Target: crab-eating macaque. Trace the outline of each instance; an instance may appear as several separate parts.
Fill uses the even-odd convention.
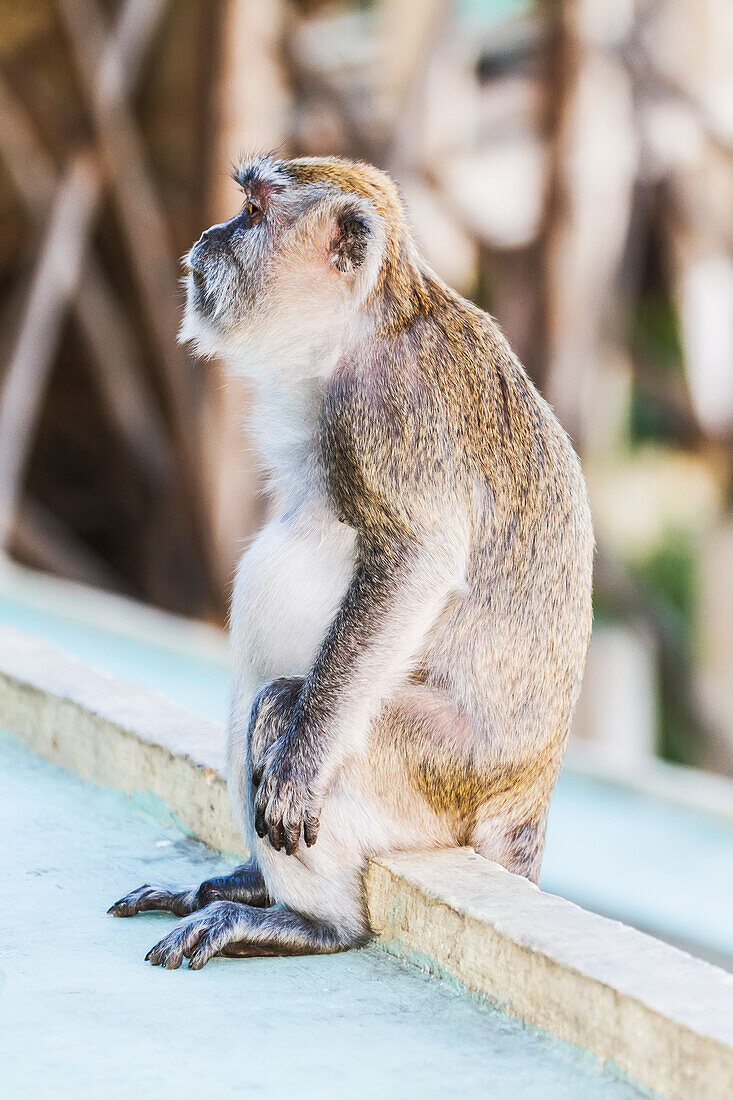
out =
[[[245,197],[241,214],[204,232],[187,257],[187,305],[181,335],[203,355],[217,354],[250,379],[255,393],[253,419],[275,514],[247,549],[238,568],[231,611],[232,700],[228,734],[228,784],[251,856],[229,875],[189,888],[142,886],[111,907],[118,917],[161,908],[184,918],[147,955],[156,966],[201,968],[211,956],[336,952],[370,936],[362,880],[370,856],[464,845],[537,883],[549,806],[581,680],[591,625],[592,529],[582,471],[568,438],[512,353],[493,319],[445,285],[418,253],[393,181],[372,166],[335,159],[262,157],[243,163],[235,175]]]

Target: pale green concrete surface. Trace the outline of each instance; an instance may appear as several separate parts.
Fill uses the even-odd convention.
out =
[[[164,972],[143,962],[145,952],[171,925],[171,918],[154,914],[121,921],[104,915],[110,902],[144,880],[197,881],[222,867],[216,854],[155,822],[114,792],[93,787],[30,754],[3,736],[0,740],[0,889],[2,893],[2,935],[0,939],[0,1094],[5,1098],[251,1096],[319,1098],[479,1096],[510,1100],[620,1098],[638,1095],[630,1086],[599,1073],[593,1058],[449,989],[373,949],[322,958],[214,960],[201,972]]]

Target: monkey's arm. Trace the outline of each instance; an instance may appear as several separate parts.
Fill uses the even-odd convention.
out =
[[[314,843],[318,828],[318,813],[321,796],[342,761],[365,742],[370,721],[405,678],[421,651],[426,635],[461,582],[465,558],[454,531],[449,539],[436,532],[418,537],[382,533],[379,539],[362,540],[358,561],[351,584],[312,669],[295,703],[286,732],[267,751],[252,777],[259,785],[255,806],[255,826],[260,837],[267,835],[275,848],[296,851],[302,826],[307,845]]]

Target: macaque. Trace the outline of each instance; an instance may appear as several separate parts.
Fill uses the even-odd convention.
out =
[[[593,534],[583,475],[570,442],[490,316],[446,286],[419,255],[396,188],[387,175],[368,165],[337,159],[264,157],[245,161],[235,175],[245,197],[240,214],[205,231],[187,256],[187,306],[181,335],[202,354],[221,356],[254,386],[253,421],[275,513],[245,552],[238,569],[231,608],[232,698],[228,735],[228,784],[251,859],[230,874],[187,888],[144,885],[109,910],[118,917],[158,908],[183,917],[146,957],[156,966],[200,968],[214,955],[248,956],[334,952],[363,942],[370,936],[362,873],[373,855],[465,845],[534,882],[538,881],[549,802],[560,767],[590,637]]]

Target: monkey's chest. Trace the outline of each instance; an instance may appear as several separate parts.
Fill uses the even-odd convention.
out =
[[[353,575],[355,539],[354,531],[334,519],[311,523],[300,517],[279,517],[263,529],[243,556],[238,570],[232,601],[231,628],[235,659],[248,663],[259,678],[265,679],[282,675],[307,675],[340,605]]]

